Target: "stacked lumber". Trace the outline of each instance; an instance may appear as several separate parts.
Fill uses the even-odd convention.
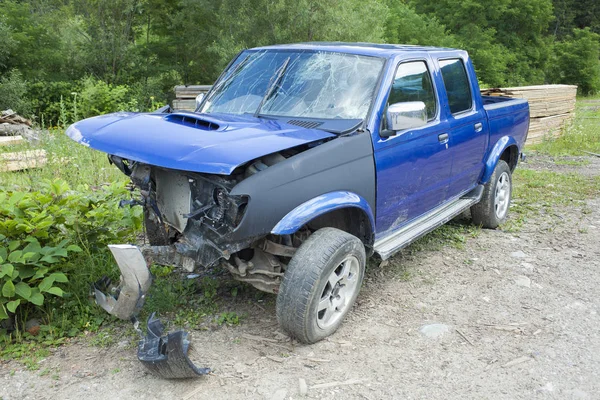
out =
[[[191,85],[187,86],[175,86],[174,90],[175,92],[176,98],[173,102],[173,110],[179,110],[194,111],[196,106],[195,101],[196,96],[201,93],[207,93],[210,89],[212,85]]]
[[[574,115],[577,90],[577,86],[569,85],[540,85],[536,86],[514,87],[508,88],[488,89],[482,90],[482,95],[498,96],[502,96],[527,99],[530,107],[530,125],[527,144],[532,144],[541,142],[546,137],[558,137],[561,133],[564,126]]]
[[[0,112],[0,137],[5,136],[20,136],[29,140],[38,140],[38,137],[32,129],[32,122],[29,120],[16,114],[13,110],[8,109]]]
[[[4,172],[24,170],[26,169],[43,167],[47,162],[47,158],[45,150],[29,150],[27,151],[4,153],[0,153],[0,172]]]
[[[0,146],[7,146],[19,144],[23,143],[23,137],[19,135],[15,135],[17,136],[0,136]]]
[[[32,122],[25,118],[20,116],[10,109],[0,112],[0,147],[18,145],[24,143],[24,139],[33,140],[38,140],[37,136],[31,128]],[[31,150],[5,153],[0,153],[0,172],[17,171],[32,168],[36,168],[44,166],[47,162],[46,152],[43,150]]]

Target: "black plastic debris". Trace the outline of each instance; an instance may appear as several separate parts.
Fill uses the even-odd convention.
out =
[[[153,312],[147,322],[147,334],[140,342],[138,348],[138,359],[149,371],[156,375],[166,379],[193,378],[210,373],[210,368],[199,368],[189,359],[187,354],[189,349],[190,343],[188,339],[188,333],[182,330],[163,335],[164,326]]]

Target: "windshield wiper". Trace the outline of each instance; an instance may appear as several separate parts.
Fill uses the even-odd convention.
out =
[[[258,117],[261,109],[268,98],[270,98],[274,91],[276,86],[283,76],[290,61],[290,57],[288,57],[283,63],[279,69],[275,72],[274,77],[272,77],[268,87],[265,93],[254,114],[254,117]]]

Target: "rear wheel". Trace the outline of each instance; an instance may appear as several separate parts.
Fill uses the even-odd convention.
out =
[[[473,222],[486,228],[494,229],[506,221],[512,193],[512,180],[510,168],[504,160],[500,160],[497,165],[490,179],[485,186],[481,201],[471,208],[471,213]]]
[[[312,234],[300,247],[288,265],[277,298],[277,316],[280,326],[292,336],[305,343],[314,343],[334,333],[338,328],[355,301],[363,281],[366,259],[364,246],[358,238],[343,231],[333,228],[323,228]]]

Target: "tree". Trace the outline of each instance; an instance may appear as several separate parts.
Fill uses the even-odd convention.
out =
[[[0,17],[0,37],[3,38],[3,42],[0,48],[0,72],[4,72],[8,70],[10,59],[10,55],[16,50],[17,42],[13,38],[11,28],[5,23],[4,19]]]
[[[552,0],[410,0],[419,14],[433,15],[462,43],[464,48],[470,52],[483,81],[493,86],[507,84],[511,85],[543,83],[546,66],[550,54],[551,40],[546,36],[553,17]]]
[[[4,0],[2,6],[3,18],[0,22],[0,32],[7,32],[9,46],[0,52],[4,52],[4,70],[19,69],[26,79],[51,79],[60,78],[62,74],[62,46],[61,39],[55,27],[55,22],[60,13],[56,8],[43,14],[37,13],[28,2],[19,2],[11,0]],[[3,39],[0,47],[5,47]]]
[[[578,91],[583,95],[594,94],[600,92],[600,35],[593,33],[589,27],[584,29],[574,29],[572,36],[561,42],[556,43],[552,66],[548,74],[552,82],[578,85]]]
[[[385,38],[388,43],[405,44],[424,45],[446,47],[461,47],[459,40],[447,30],[447,29],[435,16],[431,16],[418,14],[411,6],[404,3],[390,1],[388,16],[385,26]]]
[[[133,49],[135,45],[135,28],[139,14],[140,0],[75,0],[74,5],[76,13],[81,16],[82,20],[75,20],[75,26],[81,38],[76,42],[80,56],[84,58],[88,73],[93,74],[112,83],[121,81],[124,70],[135,68]]]

